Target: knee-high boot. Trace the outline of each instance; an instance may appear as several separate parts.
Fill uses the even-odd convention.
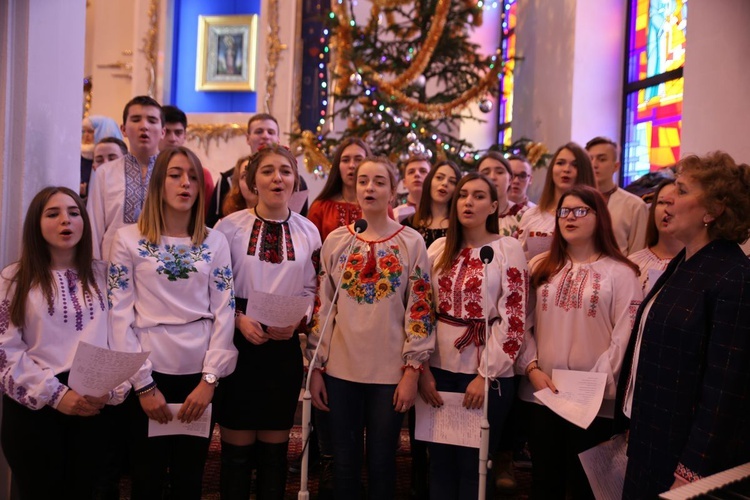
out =
[[[286,486],[288,442],[280,443],[267,443],[259,441],[256,444],[258,448],[257,495],[257,500],[283,500]]]
[[[255,466],[256,444],[241,446],[234,445],[221,441],[220,495],[222,500],[248,500],[250,496],[252,477],[252,471]]]

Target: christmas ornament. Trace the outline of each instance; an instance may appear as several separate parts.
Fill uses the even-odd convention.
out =
[[[493,108],[493,102],[489,99],[485,98],[481,100],[480,101],[478,107],[483,113],[489,113]]]
[[[403,163],[404,162],[406,162],[409,158],[409,153],[405,152],[402,152],[399,156],[399,161]]]
[[[379,113],[375,113],[374,115],[373,113],[372,120],[375,125],[376,123],[376,125],[381,123],[383,118],[381,114]]]
[[[407,141],[411,142],[415,142],[417,139],[417,135],[412,131],[410,131],[406,136]]]
[[[417,87],[422,88],[426,85],[426,79],[424,75],[420,75],[415,79],[414,83]]]
[[[426,150],[425,146],[421,142],[417,142],[419,141],[411,143],[408,147],[408,152],[412,155],[417,155],[424,154]]]
[[[362,84],[362,77],[360,73],[356,72],[355,72],[349,77],[349,81],[351,85],[356,86],[361,86]]]
[[[356,101],[350,106],[349,111],[351,116],[356,118],[357,117],[358,117],[364,113],[364,107],[360,102]]]

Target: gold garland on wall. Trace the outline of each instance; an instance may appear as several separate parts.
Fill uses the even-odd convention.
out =
[[[147,62],[147,95],[153,97],[155,92],[157,68],[158,36],[159,28],[158,30],[160,0],[151,0],[148,8],[147,15],[149,22],[148,30],[143,39],[144,44],[141,50],[144,54]]]
[[[218,148],[221,140],[225,143],[237,136],[244,136],[246,133],[246,125],[237,123],[223,124],[189,124],[186,133],[186,140],[197,140],[199,147],[202,147],[206,155],[208,155],[211,141],[214,141]]]
[[[267,38],[267,57],[268,65],[266,73],[266,88],[265,111],[271,113],[276,87],[276,72],[280,58],[280,53],[289,47],[281,42],[279,35],[280,31],[279,20],[279,5],[278,0],[268,0],[268,9],[269,31]]]

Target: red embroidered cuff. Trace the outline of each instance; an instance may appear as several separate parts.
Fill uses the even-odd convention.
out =
[[[677,470],[676,468],[675,475],[689,482],[694,482],[703,478],[701,476],[688,468],[681,463],[678,463]]]

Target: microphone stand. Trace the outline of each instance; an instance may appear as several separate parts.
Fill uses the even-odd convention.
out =
[[[484,266],[484,293],[485,327],[485,340],[484,357],[485,365],[483,415],[481,422],[479,462],[479,485],[478,496],[479,500],[486,500],[487,472],[493,466],[489,460],[490,425],[488,415],[489,378],[488,373],[489,366],[488,357],[490,332],[489,325],[488,288],[488,282],[487,265],[493,260],[494,252],[492,248],[488,245],[481,248],[480,253],[480,258],[483,262]]]
[[[312,372],[314,370],[320,348],[323,343],[324,337],[331,315],[333,308],[329,309],[321,330],[321,336],[309,364],[309,368],[302,403],[302,433],[303,453],[300,470],[300,489],[298,493],[298,500],[309,500],[310,497],[308,489],[309,461],[309,443],[311,428],[312,407],[310,387]],[[351,253],[358,234],[364,232],[367,228],[367,222],[363,219],[358,219],[354,225],[354,233],[352,236],[345,255],[344,266],[348,260],[348,257]],[[337,300],[344,272],[342,272],[339,277],[331,304],[335,304]]]

